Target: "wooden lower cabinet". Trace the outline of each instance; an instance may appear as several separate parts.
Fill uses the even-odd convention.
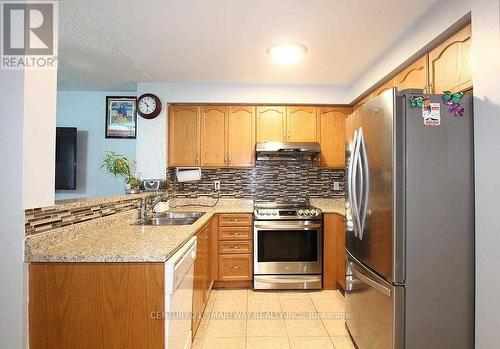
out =
[[[194,338],[204,311],[209,299],[215,276],[215,269],[217,266],[214,256],[216,246],[215,241],[215,237],[217,232],[214,228],[214,221],[218,217],[214,217],[204,226],[197,232],[197,255],[194,266],[193,293],[193,317],[192,322],[193,338]]]
[[[323,253],[324,258],[323,271],[323,289],[336,289],[339,287],[345,290],[345,268],[346,264],[345,259],[345,217],[338,214],[328,213],[324,215],[324,221],[323,228],[324,232]]]
[[[210,222],[210,231],[211,253],[212,277],[211,275],[212,280],[212,284],[211,289],[215,281],[218,280],[218,251],[219,247],[218,240],[218,215],[214,215]]]
[[[337,245],[338,251],[337,256],[338,260],[337,265],[337,282],[341,289],[345,291],[346,271],[346,267],[345,242],[345,230],[346,226],[345,217],[337,214],[337,235],[338,241]]]
[[[208,231],[205,225],[196,235],[197,239],[196,257],[194,265],[193,290],[193,317],[192,322],[193,338],[201,320],[202,315],[206,305],[205,298],[205,293],[208,271]]]
[[[250,241],[220,241],[219,244],[219,254],[224,254],[245,253],[252,253],[252,242]]]
[[[245,281],[252,280],[253,276],[253,269],[252,265],[253,261],[252,254],[219,254],[219,281]]]
[[[220,214],[219,217],[219,226],[223,227],[227,226],[246,227],[250,226],[251,227],[253,219],[251,214],[226,213],[228,214]]]
[[[252,239],[252,227],[234,227],[220,226],[219,229],[219,240],[248,240]]]
[[[251,282],[253,278],[253,217],[251,213],[245,213],[243,214],[219,214],[218,240],[218,279],[219,283]]]
[[[78,348],[106,349],[119,348],[164,348],[164,339],[165,323],[161,316],[164,309],[165,294],[164,285],[164,263],[30,263],[29,269],[29,344],[31,349]]]

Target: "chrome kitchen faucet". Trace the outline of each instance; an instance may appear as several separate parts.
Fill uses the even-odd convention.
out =
[[[164,193],[159,195],[151,202],[151,203],[148,208],[147,200],[148,202],[149,197],[145,197],[141,199],[140,209],[139,214],[139,220],[143,222],[147,220],[148,218],[148,212],[152,210],[158,203],[164,199],[168,198],[168,193]]]

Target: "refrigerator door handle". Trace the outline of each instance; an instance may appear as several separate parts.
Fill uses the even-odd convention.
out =
[[[350,271],[352,274],[354,276],[375,289],[379,291],[385,295],[389,297],[391,296],[391,289],[386,287],[369,277],[365,275],[359,270],[357,268],[353,262],[349,262]]]
[[[362,190],[360,194],[361,198],[360,199],[360,229],[359,238],[362,239],[365,225],[368,203],[370,181],[369,178],[369,167],[368,160],[364,138],[363,131],[360,127],[358,138],[359,136],[359,144],[360,160],[362,176]]]
[[[364,170],[363,166],[361,150],[362,140],[362,136],[363,132],[361,126],[358,131],[357,161],[356,165],[359,169],[355,172],[357,176],[354,181],[354,186],[356,186],[355,195],[356,193],[357,211],[357,222],[359,230],[358,231],[358,238],[362,241],[363,233],[363,222],[361,214],[362,213],[362,209],[364,193],[365,188],[364,187]],[[359,193],[357,187],[359,182]]]
[[[350,155],[348,160],[347,175],[347,180],[348,202],[349,209],[346,213],[346,218],[351,221],[352,226],[352,230],[357,238],[357,232],[355,224],[355,217],[354,219],[355,211],[354,203],[353,199],[354,195],[353,182],[354,160],[354,155],[356,154],[357,136],[357,130],[355,130],[352,142],[352,148],[350,151]],[[349,224],[346,226],[349,227]]]
[[[358,205],[357,182],[357,171],[359,159],[359,129],[355,133],[355,142],[352,159],[351,160],[351,171],[350,176],[351,182],[349,187],[350,189],[350,195],[349,195],[352,204],[351,209],[354,227],[354,232],[356,237],[359,237],[361,225],[360,227],[359,207]]]

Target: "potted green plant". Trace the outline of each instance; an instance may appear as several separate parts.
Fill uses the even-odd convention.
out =
[[[125,189],[126,194],[135,194],[140,192],[140,185],[141,181],[139,176],[132,176],[132,169],[137,163],[133,160],[127,159],[126,157],[113,151],[108,151],[105,155],[103,162],[100,168],[105,168],[107,172],[115,177],[121,177],[124,179]]]

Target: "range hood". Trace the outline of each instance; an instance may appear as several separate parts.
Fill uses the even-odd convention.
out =
[[[320,144],[316,142],[258,142],[256,145],[256,160],[270,160],[293,161],[307,161],[314,160],[316,156],[320,153]]]

